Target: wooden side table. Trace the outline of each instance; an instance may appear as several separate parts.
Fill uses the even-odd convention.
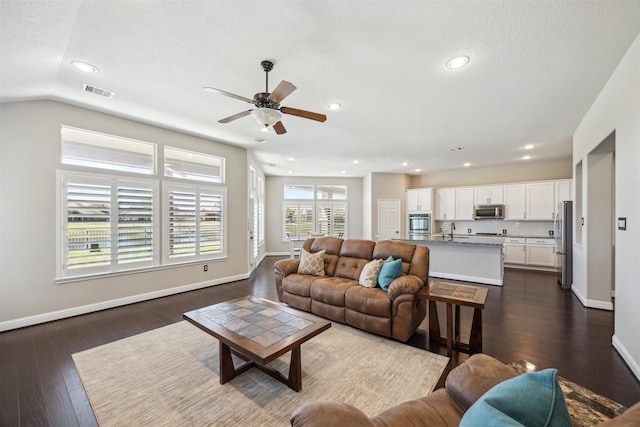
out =
[[[431,340],[447,344],[447,355],[451,356],[454,348],[471,352],[482,352],[482,310],[485,304],[488,292],[488,288],[439,282],[433,281],[418,292],[417,297],[429,301],[429,335]],[[460,340],[460,306],[474,307],[473,318],[471,328],[469,342],[465,343]],[[447,331],[446,340],[441,337],[439,321],[436,306],[436,301],[446,303],[447,323]],[[455,320],[454,322],[453,306],[455,306]]]

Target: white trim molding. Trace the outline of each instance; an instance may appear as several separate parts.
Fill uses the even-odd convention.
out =
[[[622,343],[614,333],[612,340],[612,344],[629,367],[637,379],[640,380],[640,365],[635,361]]]
[[[107,309],[176,294],[208,287],[232,282],[249,278],[249,273],[244,273],[238,275],[171,288],[100,302],[36,315],[0,322],[0,332],[6,331],[48,322]]]
[[[613,311],[614,307],[612,302],[603,301],[597,300],[592,300],[584,298],[580,293],[575,286],[571,287],[573,293],[578,298],[582,305],[588,308],[600,309],[609,311]]]

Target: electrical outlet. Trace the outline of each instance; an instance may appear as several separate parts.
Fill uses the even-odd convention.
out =
[[[554,236],[554,231],[553,230],[549,230],[549,236]]]
[[[203,271],[206,272],[208,271],[208,265],[205,264],[203,267]]]
[[[506,235],[507,234],[507,230],[505,229],[503,229],[502,232],[503,235]]]

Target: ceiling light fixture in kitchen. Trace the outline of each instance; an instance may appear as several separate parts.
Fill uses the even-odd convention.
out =
[[[537,146],[534,144],[528,144],[523,147],[525,150],[529,150],[534,148]]]
[[[71,64],[72,66],[81,71],[89,73],[97,73],[99,70],[94,66],[85,62],[79,61],[72,61]]]
[[[464,167],[468,167],[471,165],[469,164],[471,163],[467,162],[463,164]]]
[[[532,158],[532,156],[528,155],[526,155],[521,158],[524,160],[528,160]]]
[[[342,106],[339,102],[332,102],[326,105],[328,109],[333,111],[340,110]]]

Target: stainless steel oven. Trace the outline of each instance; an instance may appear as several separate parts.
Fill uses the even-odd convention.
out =
[[[431,232],[431,214],[425,213],[420,214],[409,214],[408,221],[408,229],[409,239],[414,240],[425,240]]]

